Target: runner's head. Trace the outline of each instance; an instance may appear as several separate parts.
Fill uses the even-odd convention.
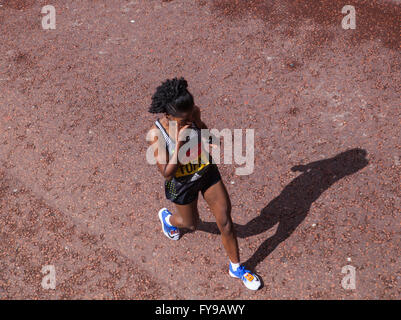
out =
[[[152,97],[152,102],[148,112],[153,113],[164,113],[168,116],[170,120],[174,120],[180,122],[188,120],[192,112],[194,105],[194,100],[192,94],[187,89],[187,81],[182,77],[179,79],[175,78],[164,81],[161,85],[156,88],[156,91]]]

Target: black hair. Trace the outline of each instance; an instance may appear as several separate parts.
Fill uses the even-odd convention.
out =
[[[153,94],[152,99],[151,105],[148,111],[151,113],[165,113],[171,115],[178,115],[182,112],[188,111],[192,108],[194,104],[194,100],[192,94],[187,90],[188,84],[186,80],[182,77],[179,79],[175,78],[164,81],[161,85],[156,88],[156,92]]]

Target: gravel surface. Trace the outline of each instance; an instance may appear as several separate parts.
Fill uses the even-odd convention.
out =
[[[50,1],[56,8],[56,30],[42,30],[41,9],[48,1],[0,0],[0,298],[58,299],[115,298],[148,299],[401,299],[401,247],[400,48],[400,1],[351,1],[356,9],[356,30],[343,30],[341,9],[348,1],[319,0],[309,1],[160,0],[144,1]],[[218,165],[230,193],[243,261],[261,276],[265,287],[253,293],[227,275],[227,261],[213,217],[202,199],[198,202],[202,223],[198,231],[186,235],[178,242],[169,242],[161,232],[157,212],[163,206],[173,207],[164,197],[163,180],[155,167],[146,163],[146,133],[155,119],[147,110],[154,90],[164,79],[184,75],[209,128],[255,129],[255,170],[249,177],[235,175],[236,165]],[[55,291],[41,288],[43,265],[55,265],[57,283]],[[347,264],[356,268],[356,289],[346,291],[342,286],[342,268]]]

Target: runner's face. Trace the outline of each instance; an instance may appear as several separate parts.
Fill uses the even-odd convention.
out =
[[[168,119],[171,121],[176,121],[178,126],[181,127],[191,123],[192,121],[192,115],[193,109],[190,109],[192,110],[180,114],[179,116],[168,115]]]

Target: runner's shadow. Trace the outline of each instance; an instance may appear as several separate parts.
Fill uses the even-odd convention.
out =
[[[366,156],[366,150],[355,148],[341,153],[332,158],[317,161],[304,165],[298,165],[291,168],[292,171],[299,171],[303,173],[290,182],[277,197],[272,200],[266,207],[262,209],[260,215],[250,221],[245,225],[234,224],[237,236],[241,238],[245,238],[262,233],[279,223],[275,234],[264,241],[250,258],[245,263],[246,267],[252,270],[272,252],[280,243],[288,238],[297,227],[306,217],[313,202],[326,190],[336,182],[346,176],[354,173],[365,167],[368,163]],[[220,233],[215,222],[202,222],[199,225],[198,230],[216,234]]]

